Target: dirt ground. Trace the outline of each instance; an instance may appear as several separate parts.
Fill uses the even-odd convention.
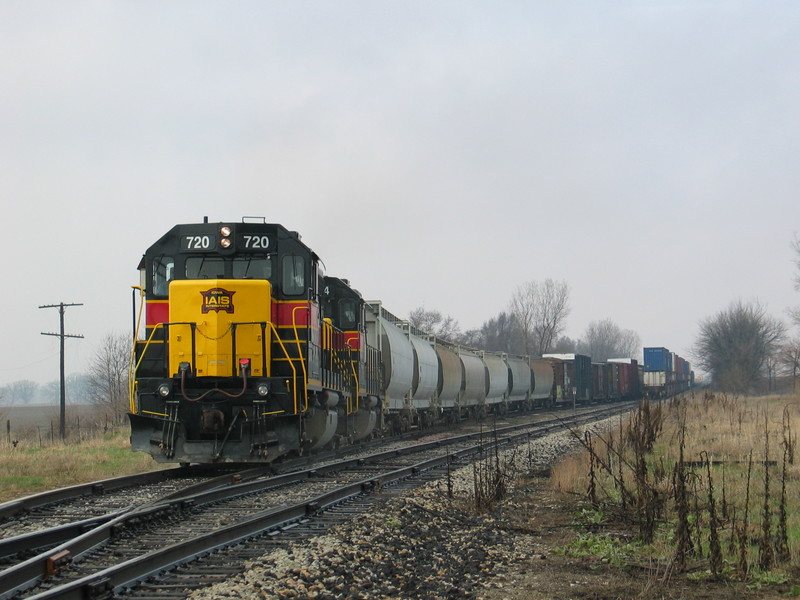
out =
[[[780,598],[792,597],[792,583],[760,588],[737,581],[692,581],[685,574],[665,573],[665,568],[632,558],[620,566],[609,565],[594,557],[572,557],[558,551],[577,539],[579,532],[575,525],[575,515],[579,508],[578,503],[554,495],[546,479],[537,479],[516,489],[513,497],[504,502],[499,517],[508,536],[512,536],[516,559],[504,566],[503,572],[497,574],[478,597],[487,600],[589,599],[593,600],[636,599],[650,600],[677,599]],[[708,567],[699,561],[693,566],[689,564],[688,570],[699,575]],[[617,528],[613,533],[625,536],[626,532]]]

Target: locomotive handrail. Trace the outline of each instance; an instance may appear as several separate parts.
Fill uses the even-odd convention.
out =
[[[355,394],[355,410],[358,411],[359,409],[359,386],[358,375],[356,367],[356,361],[350,360],[351,369],[353,373],[354,386]],[[350,412],[355,412],[354,410]]]
[[[296,381],[297,377],[297,373],[296,368],[275,326],[273,322],[269,322],[271,331],[274,335],[276,340],[287,358],[289,365],[293,372],[293,381]],[[298,414],[297,386],[293,384],[292,389],[294,414]],[[306,400],[306,411],[307,409],[307,398]]]
[[[346,397],[346,414],[353,414],[353,397],[356,397],[356,409],[358,405],[358,376],[353,357],[354,349],[349,343],[345,341],[344,331],[334,326],[329,318],[324,318],[322,325],[323,329],[322,342],[326,373],[323,374],[323,385],[329,385],[338,391],[350,393]]]
[[[154,325],[151,334],[144,342],[144,348],[139,359],[134,368],[133,375],[138,371],[150,345],[158,330],[162,328],[167,329],[171,325],[189,325],[192,329],[192,356],[193,362],[195,357],[194,338],[194,330],[193,323],[165,323],[161,322]],[[293,379],[296,380],[297,376],[296,367],[290,357],[287,349],[280,337],[273,323],[269,322],[269,326],[285,355],[289,360],[289,364],[293,372]],[[298,412],[297,387],[292,385],[294,414]],[[131,412],[135,412],[135,395],[131,387]],[[305,413],[308,408],[306,399]],[[135,381],[135,377],[131,377],[132,381]],[[249,323],[252,324],[262,324],[260,323]]]
[[[135,376],[138,371],[156,332],[165,324],[161,323],[158,323],[153,326],[153,329],[150,335],[146,340],[141,340],[144,344],[144,348],[138,361],[133,365],[131,374],[129,378],[130,380],[129,387],[131,412],[136,414],[135,395]],[[134,355],[131,362],[133,363],[133,359],[135,356],[136,347],[140,340],[134,339]]]
[[[310,310],[309,306],[295,306],[292,311],[292,325],[295,335],[295,339],[298,351],[299,360],[302,368],[303,376],[304,412],[308,412],[308,378],[305,361],[302,350],[301,342],[297,325],[296,316],[297,311],[303,309],[309,311],[309,316],[308,320],[310,323]],[[311,343],[310,335],[308,335],[307,345]]]
[[[128,378],[129,406],[131,414],[136,412],[135,398],[136,382],[135,376],[139,366],[136,363],[136,348],[138,339],[138,335],[141,324],[144,307],[144,289],[140,286],[132,286],[132,301],[134,318],[133,321],[133,329],[132,344],[128,367]],[[138,315],[136,309],[136,300],[138,290],[140,299]]]
[[[153,330],[147,340],[137,340],[137,343],[144,342],[144,350],[136,364],[134,373],[137,372],[143,361],[147,350],[153,341],[153,337],[160,328],[163,328],[168,332],[164,342],[169,343],[168,333],[169,327],[178,325],[189,326],[191,330],[192,365],[196,357],[196,343],[195,336],[196,324],[191,322],[160,322],[153,325]],[[169,355],[165,352],[165,359],[167,370],[169,370]]]

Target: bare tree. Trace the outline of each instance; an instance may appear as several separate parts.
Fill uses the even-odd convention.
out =
[[[66,401],[69,403],[87,403],[90,396],[90,388],[91,378],[86,373],[74,373],[66,376]]]
[[[29,404],[35,397],[39,384],[33,381],[27,380],[20,380],[8,384],[5,389],[9,401],[20,404]]]
[[[795,234],[791,245],[795,254],[794,261],[797,268],[797,272],[794,276],[794,285],[796,290],[800,292],[800,235]],[[789,313],[795,325],[800,326],[800,306],[799,306],[789,310]]]
[[[797,381],[800,374],[800,336],[795,336],[780,346],[777,357],[778,361],[785,369],[792,379],[792,392],[794,393],[797,389]]]
[[[482,342],[481,329],[472,329],[464,332],[455,340],[450,340],[456,343],[473,348],[484,348]]]
[[[6,417],[7,410],[10,403],[6,403],[6,397],[7,395],[5,387],[0,387],[0,421],[4,420]]]
[[[566,320],[570,312],[569,301],[569,285],[565,282],[558,282],[549,278],[541,282],[533,280],[519,285],[513,294],[509,311],[515,320],[523,339],[523,354],[541,355],[549,351],[553,343],[566,327]]]
[[[525,353],[520,347],[520,338],[516,321],[513,315],[502,311],[498,316],[483,323],[480,330],[476,346],[486,350],[492,351],[512,353]]]
[[[128,373],[131,349],[131,337],[125,334],[111,333],[105,336],[90,364],[89,371],[89,395],[91,403],[105,411],[115,424],[122,424],[129,404]]]
[[[461,335],[460,327],[457,321],[448,315],[444,316],[440,311],[434,310],[427,310],[423,307],[418,307],[410,312],[409,317],[409,322],[416,328],[440,338],[450,341],[456,341]]]
[[[578,352],[578,341],[566,336],[561,336],[553,343],[549,351],[553,353],[570,354]]]
[[[640,337],[635,331],[621,328],[609,318],[604,320],[591,322],[587,328],[583,339],[579,343],[579,352],[590,356],[594,361],[599,362],[612,358],[621,358],[637,356],[641,345]]]
[[[736,393],[746,393],[751,391],[762,375],[768,358],[772,353],[785,334],[785,326],[782,322],[767,315],[765,308],[756,302],[746,303],[738,301],[733,303],[728,308],[701,322],[699,335],[694,347],[693,354],[699,366],[712,375],[715,385],[724,390]]]

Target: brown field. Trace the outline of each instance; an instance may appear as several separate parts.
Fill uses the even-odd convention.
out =
[[[56,405],[21,405],[17,406],[0,406],[0,440],[6,443],[14,441],[46,444],[59,439],[59,419],[60,407]],[[66,409],[66,430],[68,439],[83,439],[110,429],[108,418],[95,407],[87,404],[67,404]]]
[[[727,585],[777,595],[800,595],[797,564],[800,553],[800,455],[797,444],[800,427],[800,396],[741,398],[708,393],[685,396],[651,408],[590,441],[592,450],[565,459],[553,469],[551,482],[556,495],[565,503],[581,498],[580,519],[584,528],[581,537],[563,550],[568,557],[613,561],[623,570],[647,562],[661,575],[652,575],[655,589],[669,581]],[[609,558],[623,549],[629,556]]]

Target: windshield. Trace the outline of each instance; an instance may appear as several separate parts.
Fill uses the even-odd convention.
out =
[[[205,279],[222,278],[245,279],[269,279],[272,273],[270,257],[242,256],[227,258],[208,256],[198,256],[196,257],[187,257],[185,263],[185,279]]]
[[[201,257],[188,257],[185,262],[185,275],[187,279],[198,279],[225,278],[225,259],[217,257],[203,256]]]
[[[241,256],[233,259],[233,278],[260,279],[269,279],[271,275],[271,262],[269,257],[251,257]]]

